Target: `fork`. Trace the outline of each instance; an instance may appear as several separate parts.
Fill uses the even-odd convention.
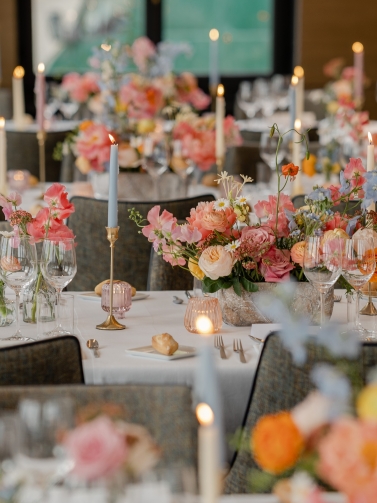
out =
[[[226,359],[226,355],[223,341],[222,336],[215,336],[214,343],[215,348],[216,348],[220,350],[220,355],[222,359]]]
[[[242,363],[246,363],[246,359],[245,358],[243,349],[242,344],[240,339],[234,339],[233,342],[233,351],[240,354],[240,362]]]
[[[256,342],[263,344],[264,343],[266,339],[262,339],[249,334],[249,337]]]
[[[334,302],[340,302],[342,298],[342,295],[334,295]]]

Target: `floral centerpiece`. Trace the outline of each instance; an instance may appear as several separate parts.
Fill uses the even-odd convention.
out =
[[[288,281],[292,277],[299,281],[305,281],[302,267],[305,236],[335,231],[349,236],[360,226],[373,226],[374,214],[366,211],[369,205],[377,200],[377,192],[373,189],[377,181],[377,172],[366,172],[360,159],[351,159],[341,176],[341,185],[326,188],[316,186],[306,199],[307,207],[300,209],[295,209],[289,197],[283,192],[289,180],[293,180],[300,169],[291,163],[283,166],[281,173],[276,166],[278,184],[277,195],[258,202],[253,209],[259,223],[251,223],[250,218],[251,207],[242,192],[244,184],[253,181],[244,175],[242,184],[224,171],[218,178],[224,197],[214,202],[203,202],[191,210],[186,224],[179,225],[176,218],[166,210],[160,213],[160,206],[155,206],[147,215],[148,226],[137,210],[132,210],[130,216],[142,230],[143,235],[152,243],[155,251],[174,266],[187,267],[195,277],[203,281],[204,292],[217,294],[223,306],[223,318],[233,324],[270,321],[264,316],[258,318],[254,309],[247,305],[251,295],[259,289],[272,289],[278,283]],[[271,135],[277,134],[279,146],[287,133],[281,134],[276,123],[271,129]],[[301,309],[305,309],[302,299],[308,296],[302,292],[293,298]],[[231,306],[224,317],[224,309],[230,300],[223,300],[231,295]],[[306,298],[307,305],[316,305],[315,297]],[[351,217],[347,213],[359,206],[361,210]],[[301,287],[315,296],[309,283]],[[328,316],[332,309],[330,290],[329,297]],[[301,134],[301,141],[306,142],[306,134]],[[335,210],[342,203],[343,208],[341,212]]]
[[[63,239],[75,237],[72,231],[65,225],[64,220],[75,211],[74,205],[68,201],[68,194],[64,186],[59,183],[54,183],[47,190],[44,195],[44,200],[47,206],[39,210],[35,218],[28,212],[20,208],[22,201],[21,195],[15,192],[10,193],[6,196],[0,194],[0,202],[5,218],[13,228],[13,234],[16,236],[29,236],[33,242],[38,243],[47,238],[58,242]],[[36,323],[37,296],[39,292],[47,296],[54,295],[55,291],[45,281],[39,269],[37,279],[25,289],[23,297],[24,313],[24,321],[34,323]],[[54,316],[54,310],[53,303],[51,300],[51,317]]]
[[[313,351],[313,345],[320,346],[326,362],[320,361],[314,365],[310,373],[310,378],[316,389],[310,392],[306,398],[290,410],[284,410],[260,417],[251,431],[244,430],[241,435],[240,449],[249,451],[255,463],[249,474],[249,489],[253,492],[269,492],[273,490],[282,503],[324,503],[323,489],[344,492],[349,503],[373,503],[376,497],[377,485],[377,415],[376,411],[377,395],[376,367],[369,372],[369,384],[364,386],[362,373],[360,373],[361,344],[356,333],[342,331],[341,327],[332,325],[322,328],[316,336],[308,336],[306,320],[293,320],[287,307],[287,297],[290,293],[286,290],[277,298],[264,298],[264,310],[278,310],[284,325],[279,335],[283,346],[291,352],[294,364],[300,367],[306,363],[308,350]]]

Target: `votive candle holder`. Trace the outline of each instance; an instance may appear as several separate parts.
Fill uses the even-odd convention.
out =
[[[125,318],[125,313],[130,310],[132,303],[132,290],[131,286],[127,282],[119,281],[113,281],[113,308],[112,313],[116,318],[121,319]],[[101,305],[102,309],[106,312],[110,312],[110,283],[106,283],[102,286]]]
[[[217,298],[209,297],[191,297],[188,302],[188,303],[184,319],[184,325],[187,330],[192,333],[199,333],[196,326],[196,321],[199,316],[205,316],[209,318],[213,325],[213,333],[218,332],[222,326],[222,315],[220,306]]]

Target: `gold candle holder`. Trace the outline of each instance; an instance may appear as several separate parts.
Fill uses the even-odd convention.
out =
[[[219,175],[223,171],[224,165],[224,156],[220,157],[217,157],[216,160],[217,172]]]
[[[40,130],[37,134],[37,138],[39,147],[39,175],[40,183],[44,185],[46,181],[46,173],[45,152],[45,147],[46,133],[44,130]]]
[[[377,314],[377,310],[374,305],[372,299],[371,283],[369,281],[368,286],[368,302],[364,308],[360,310],[360,314],[365,315],[372,316],[376,316]]]
[[[118,322],[112,314],[113,310],[113,271],[114,255],[114,251],[115,243],[118,239],[119,227],[106,227],[107,233],[107,238],[110,243],[111,254],[110,269],[110,305],[109,314],[106,320],[101,324],[96,326],[97,329],[102,330],[122,330],[126,328],[126,326]]]

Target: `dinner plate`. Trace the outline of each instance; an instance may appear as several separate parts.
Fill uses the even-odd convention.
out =
[[[78,295],[78,297],[85,300],[96,301],[100,301],[102,297],[98,296],[95,292],[83,292]],[[149,297],[149,294],[139,292],[138,291],[134,297],[132,297],[132,302],[145,299]]]
[[[180,345],[177,351],[173,355],[169,356],[159,353],[150,345],[148,346],[140,347],[126,350],[127,353],[133,356],[138,356],[142,357],[158,359],[167,361],[180,359],[190,357],[196,356],[197,353],[196,348],[193,347]]]

